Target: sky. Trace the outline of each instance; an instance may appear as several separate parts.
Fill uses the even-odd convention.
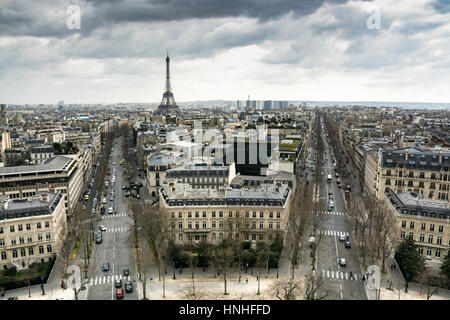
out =
[[[323,0],[147,0],[0,0],[0,104],[55,104],[62,99],[66,103],[109,103],[128,102],[153,103],[161,100],[165,84],[165,57],[168,50],[171,60],[171,80],[175,101],[216,100],[246,100],[249,94],[251,100],[381,101],[450,102],[450,0],[367,0],[363,1]]]

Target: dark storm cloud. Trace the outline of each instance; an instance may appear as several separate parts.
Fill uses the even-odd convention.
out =
[[[216,0],[156,0],[136,2],[130,2],[122,0],[105,1],[101,0],[75,1],[22,1],[2,0],[2,18],[0,22],[0,34],[7,35],[27,35],[39,37],[67,37],[75,32],[66,28],[66,22],[68,15],[66,11],[69,5],[79,3],[82,17],[82,28],[78,32],[85,36],[90,35],[92,31],[98,28],[121,23],[167,21],[177,21],[189,19],[197,19],[231,17],[240,16],[254,18],[264,21],[276,18],[289,13],[299,17],[313,13],[326,2],[333,3],[345,3],[347,0],[306,0],[302,1],[296,0],[230,0],[226,1]]]

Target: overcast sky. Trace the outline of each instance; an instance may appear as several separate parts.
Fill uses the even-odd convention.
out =
[[[157,102],[161,100],[165,82],[165,56],[168,49],[171,59],[172,88],[176,101],[208,100],[215,99],[246,100],[248,95],[255,100],[318,100],[450,102],[450,0],[376,0],[372,1],[318,0],[214,0],[65,0],[0,0],[0,103],[14,104],[33,103],[55,103],[60,100],[71,103]],[[76,5],[80,8],[80,29],[76,29],[76,15],[71,6]]]

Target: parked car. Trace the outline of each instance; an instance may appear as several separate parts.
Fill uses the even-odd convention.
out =
[[[106,204],[107,202],[107,200],[105,196],[102,201],[103,204]]]
[[[101,212],[101,215],[105,214],[106,209],[104,208],[106,207],[101,207],[100,214]]]
[[[113,214],[113,208],[111,207],[109,207],[108,212],[108,214]]]
[[[109,271],[110,266],[108,262],[104,262],[103,266],[102,267],[102,271],[107,272],[105,271]]]
[[[346,241],[346,236],[343,234],[342,233],[339,237],[339,240],[342,241]]]
[[[101,225],[100,227],[99,225],[99,230],[102,231],[106,231],[107,230],[105,226]]]
[[[339,265],[343,267],[346,267],[346,260],[343,258],[339,258]]]
[[[123,276],[129,276],[129,269],[123,269]]]
[[[116,299],[122,299],[124,298],[123,289],[116,289]]]
[[[351,248],[351,243],[348,241],[346,241],[345,244],[345,248]]]
[[[121,288],[122,286],[122,280],[120,279],[116,279],[115,282],[115,287],[117,288]]]
[[[96,240],[96,244],[98,244],[102,243],[102,236],[100,235],[99,237],[97,234]]]

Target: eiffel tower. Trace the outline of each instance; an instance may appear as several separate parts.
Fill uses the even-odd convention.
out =
[[[167,51],[166,64],[166,79],[165,92],[163,93],[163,97],[161,103],[158,107],[156,114],[163,115],[167,115],[173,113],[180,114],[180,112],[179,108],[176,104],[174,98],[174,96],[171,89],[170,78],[170,73],[169,71],[170,59]]]

